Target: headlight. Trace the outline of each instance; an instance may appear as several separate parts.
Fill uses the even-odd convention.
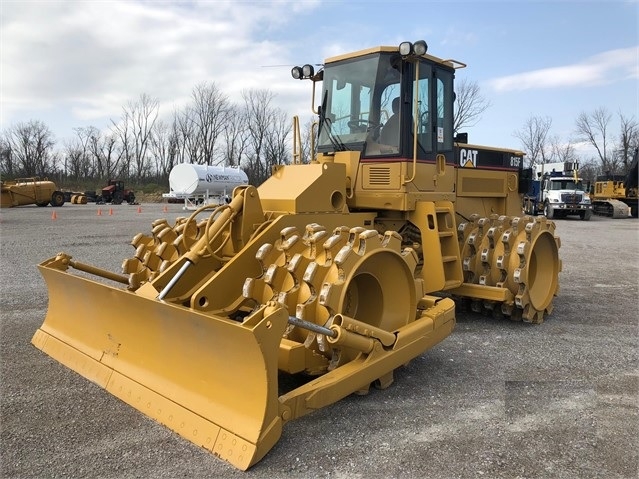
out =
[[[292,77],[295,79],[303,79],[303,71],[301,67],[297,66],[296,66],[292,68],[291,73]]]
[[[424,55],[427,50],[427,43],[423,40],[419,40],[414,43],[408,42],[402,42],[399,46],[399,51],[400,55],[405,56],[413,55],[420,56]]]
[[[415,54],[421,56],[425,54],[427,50],[427,45],[425,41],[421,40],[414,42],[413,49]]]
[[[309,64],[305,64],[302,68],[302,72],[305,78],[309,78],[313,76],[314,74],[314,70],[313,66]]]
[[[412,50],[412,46],[411,42],[402,42],[399,46],[399,51],[400,55],[405,56],[406,56],[410,54]]]

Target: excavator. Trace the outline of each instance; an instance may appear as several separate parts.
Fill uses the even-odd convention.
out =
[[[599,215],[615,218],[626,218],[629,216],[636,218],[639,216],[639,204],[638,185],[639,181],[638,166],[638,162],[639,148],[635,148],[632,160],[626,176],[617,176],[605,175],[597,178],[591,196],[595,213]]]
[[[236,186],[229,204],[205,206],[172,224],[161,218],[131,240],[136,253],[123,261],[121,274],[76,261],[70,254],[60,253],[38,265],[49,290],[48,312],[31,341],[37,348],[140,411],[243,471],[263,458],[283,434],[285,424],[353,394],[367,394],[371,385],[384,390],[393,383],[394,371],[448,337],[454,331],[456,303],[466,302],[475,310],[516,321],[540,323],[552,312],[561,266],[555,224],[544,217],[522,216],[522,193],[529,189],[522,177],[523,152],[471,144],[453,132],[454,76],[463,63],[429,55],[425,41],[373,48],[329,58],[317,73],[310,64],[291,69],[293,78],[312,82],[312,108],[317,117],[312,162],[300,162],[299,121],[295,122],[292,163],[276,166],[264,184]]]

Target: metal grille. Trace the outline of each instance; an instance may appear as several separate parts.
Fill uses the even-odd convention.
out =
[[[581,202],[582,200],[582,195],[580,194],[573,194],[565,193],[561,195],[561,200],[563,203],[570,204],[576,204]]]
[[[373,186],[386,186],[390,185],[391,177],[390,168],[386,167],[371,167],[369,170],[369,184]]]

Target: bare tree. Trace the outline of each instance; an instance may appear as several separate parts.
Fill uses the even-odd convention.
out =
[[[14,177],[14,172],[13,156],[10,144],[7,138],[5,132],[0,138],[0,174],[4,177]]]
[[[554,134],[554,136],[549,137],[550,149],[550,157],[551,161],[564,162],[578,162],[578,157],[575,148],[572,142],[568,141],[563,143],[558,136]]]
[[[119,135],[120,142],[124,152],[124,164],[121,172],[128,178],[131,173],[130,168],[133,164],[134,174],[140,180],[149,174],[149,163],[147,153],[151,139],[151,133],[159,112],[159,101],[143,92],[137,101],[129,101],[123,108],[123,116],[119,123],[113,122],[115,128]]]
[[[639,147],[639,126],[635,118],[631,117],[625,117],[620,111],[619,115],[620,123],[619,147],[617,151],[620,157],[623,168],[622,172],[624,175],[628,173],[630,164],[635,148]]]
[[[114,130],[109,132],[101,133],[96,127],[89,127],[87,134],[89,138],[89,149],[95,169],[96,175],[100,180],[107,180],[114,177],[119,168],[124,152],[123,148],[119,147],[119,132]]]
[[[597,176],[600,174],[601,170],[599,163],[596,159],[592,158],[584,161],[583,160],[579,166],[579,176],[586,182],[592,184],[596,181]]]
[[[154,163],[154,168],[157,181],[160,182],[168,179],[169,174],[176,162],[177,143],[176,130],[170,125],[165,122],[160,120],[155,123],[149,150]]]
[[[176,163],[190,162],[197,163],[197,151],[195,137],[196,139],[194,124],[186,109],[181,111],[179,110],[174,111],[172,126],[172,134],[176,139]]]
[[[271,121],[271,109],[270,104],[273,98],[273,93],[267,90],[249,90],[242,93],[245,104],[246,123],[248,132],[248,142],[247,163],[245,167],[250,184],[257,185],[261,184],[271,173],[267,168],[264,156],[266,139]]]
[[[89,127],[74,128],[76,136],[65,143],[63,171],[65,175],[69,175],[75,180],[86,179],[95,176],[96,172],[95,163],[95,159],[91,153],[91,137],[99,133],[96,127],[91,126]]]
[[[576,121],[576,128],[577,140],[586,142],[596,150],[603,171],[614,174],[617,167],[617,162],[609,150],[610,142],[608,127],[611,119],[611,115],[605,107],[601,107],[590,113],[582,112],[578,117]]]
[[[289,142],[289,136],[291,132],[291,125],[287,116],[281,109],[271,105],[274,95],[270,90],[251,90],[243,92],[247,130],[247,150],[245,166],[244,168],[251,184],[258,185],[269,177],[274,165],[286,163],[292,158]]]
[[[15,174],[23,176],[46,176],[55,172],[55,157],[53,149],[55,145],[53,134],[46,124],[38,120],[18,123],[7,129],[5,136],[5,147],[9,152],[10,158],[9,162]]]
[[[520,129],[512,134],[520,140],[526,153],[529,166],[533,167],[538,164],[548,162],[550,155],[550,149],[548,143],[549,133],[553,120],[549,117],[532,116],[527,119],[525,125]]]
[[[230,166],[239,166],[241,163],[247,148],[248,137],[247,136],[247,118],[241,108],[237,106],[230,106],[228,114],[227,121],[224,126],[223,131],[223,136],[225,147],[225,151],[224,164]]]
[[[289,147],[288,140],[291,130],[291,126],[290,119],[285,112],[278,108],[274,108],[271,112],[270,117],[270,123],[266,137],[265,146],[265,152],[264,156],[266,169],[270,174],[272,167],[278,164],[289,164],[292,157]]]
[[[218,138],[221,134],[228,118],[230,105],[227,96],[221,92],[213,82],[209,83],[202,83],[196,86],[192,93],[193,101],[193,105],[190,111],[196,130],[196,139],[198,155],[198,163],[210,165],[215,163],[215,147]]]
[[[225,160],[225,153],[223,149],[217,148],[219,138],[225,134],[225,130],[232,114],[232,106],[227,96],[220,91],[214,82],[198,84],[192,91],[192,102],[182,109],[175,112],[173,126],[178,143],[177,157],[180,162],[187,161],[191,163],[213,165]]]
[[[461,129],[475,126],[480,119],[484,111],[492,105],[481,93],[478,83],[464,78],[457,83],[455,89],[455,109],[453,123],[454,133],[458,133]]]
[[[81,175],[82,165],[87,159],[86,155],[78,138],[74,138],[64,143],[64,162],[63,171],[65,175],[76,181],[80,179]]]

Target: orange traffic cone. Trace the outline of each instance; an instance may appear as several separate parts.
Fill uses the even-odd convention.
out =
[[[97,212],[97,216],[101,216],[102,214],[101,208],[98,208]]]
[[[141,213],[142,211],[141,206],[138,206],[137,213]]]
[[[51,217],[52,220],[56,220],[57,218],[57,214],[55,210],[53,210]]]
[[[166,205],[164,205],[163,210],[164,213],[168,212],[168,209]]]
[[[113,214],[113,209],[111,208],[109,208],[109,215],[112,216]]]

